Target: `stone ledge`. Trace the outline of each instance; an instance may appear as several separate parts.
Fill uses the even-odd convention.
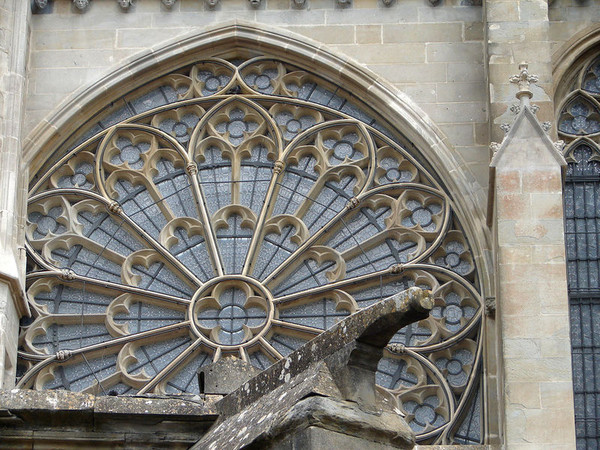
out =
[[[283,436],[288,440],[298,434],[302,434],[307,430],[322,429],[321,433],[351,442],[356,442],[356,445],[380,446],[386,448],[412,449],[414,445],[414,435],[403,418],[395,412],[386,411],[372,412],[363,410],[352,402],[337,400],[329,397],[311,396],[296,403],[286,414],[281,422],[273,426],[265,435],[269,436],[263,440],[259,439],[249,447],[253,449],[266,448],[285,448],[280,444],[276,442],[278,437]],[[321,446],[315,443],[310,448],[333,448],[335,440],[327,438],[328,446]],[[269,439],[276,440],[273,444],[269,446]]]
[[[96,433],[83,432],[71,433],[42,431],[4,430],[0,428],[2,436],[0,443],[0,449],[60,449],[72,449],[93,448],[96,450],[103,449],[173,449],[188,449],[192,440],[189,435],[175,435],[171,433],[167,435],[157,433],[153,435],[134,433],[113,433],[104,431]]]
[[[12,390],[0,390],[0,410],[8,410],[14,415],[26,413],[65,413],[72,412],[98,414],[119,414],[129,416],[182,416],[206,419],[215,418],[217,414],[214,404],[223,396],[203,396],[187,395],[166,397],[153,395],[137,396],[122,396],[116,397],[108,396],[98,397],[94,395],[57,390],[38,391],[14,389]]]
[[[94,395],[57,390],[53,391],[14,390],[0,390],[0,448],[30,448],[37,445],[44,448],[68,448],[96,447],[101,448],[186,448],[198,441],[217,418],[215,403],[223,396],[206,396],[186,395],[166,397],[156,395],[121,397],[98,397]]]

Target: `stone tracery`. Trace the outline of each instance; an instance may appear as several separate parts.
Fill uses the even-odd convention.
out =
[[[595,370],[598,360],[598,348],[592,340],[599,330],[594,319],[597,315],[599,275],[598,254],[598,219],[600,215],[597,199],[600,186],[600,112],[598,76],[600,69],[600,60],[597,55],[583,62],[566,85],[571,87],[571,91],[560,101],[558,127],[560,140],[556,150],[562,151],[568,164],[564,189],[565,225],[565,235],[570,312],[575,424],[578,448],[590,448],[597,444],[599,433],[594,423],[598,413],[589,407],[598,396],[598,389],[593,386],[598,377]]]
[[[242,62],[215,58],[195,64],[188,72],[168,75],[129,97],[138,110],[106,119],[108,127],[65,152],[31,188],[28,231],[29,249],[36,268],[29,276],[29,294],[36,319],[23,329],[21,360],[26,369],[19,386],[39,389],[62,388],[103,394],[112,391],[120,394],[197,392],[193,377],[198,368],[231,353],[263,369],[333,324],[339,318],[413,285],[433,290],[436,304],[431,317],[405,329],[391,341],[406,345],[404,353],[387,352],[377,380],[399,400],[421,441],[449,441],[468,408],[474,408],[481,354],[479,331],[482,308],[475,262],[446,192],[426,169],[369,115],[348,100],[348,95],[312,74],[271,59],[257,58]],[[60,279],[63,269],[71,270],[72,280]],[[70,350],[68,359],[57,355]]]

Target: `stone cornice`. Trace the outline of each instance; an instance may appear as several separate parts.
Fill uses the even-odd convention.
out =
[[[181,395],[172,397],[152,395],[123,397],[111,396],[98,397],[90,394],[53,390],[40,391],[12,389],[0,391],[0,433],[2,444],[12,448],[20,448],[24,445],[30,448],[32,444],[53,447],[60,441],[60,448],[110,448],[121,447],[125,441],[128,447],[137,447],[138,442],[145,449],[149,444],[155,444],[157,448],[164,448],[164,443],[169,442],[169,448],[184,449],[195,443],[218,416],[214,405],[222,396]]]
[[[49,14],[53,12],[53,3],[57,2],[61,0],[33,0],[31,7],[33,14]],[[72,2],[74,12],[84,13],[91,9],[93,4],[93,0],[62,0],[66,2],[68,1]],[[135,5],[135,0],[113,0],[120,6],[122,11],[125,12],[132,10]],[[331,0],[331,6],[339,8],[352,8],[353,4],[353,0]],[[295,9],[305,9],[310,0],[290,0],[290,8]],[[228,0],[198,0],[199,3],[204,2],[208,10],[216,8],[221,2],[225,2]],[[167,13],[177,2],[177,0],[155,0],[161,2]],[[264,0],[247,0],[250,8],[255,9],[262,7]],[[390,7],[403,0],[382,0],[381,5],[385,8]],[[433,7],[443,6],[446,0],[427,0],[428,4]],[[472,6],[482,6],[482,0],[473,0]]]

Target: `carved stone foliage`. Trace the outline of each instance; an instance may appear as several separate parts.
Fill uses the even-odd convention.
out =
[[[387,396],[397,402],[421,442],[479,442],[483,420],[480,407],[481,325],[483,307],[475,258],[446,191],[411,151],[364,105],[352,101],[353,95],[309,72],[273,59],[259,57],[248,60],[209,59],[162,77],[127,95],[102,116],[91,121],[52,155],[31,186],[27,230],[31,270],[28,277],[28,292],[35,320],[21,330],[20,388],[65,389],[101,394],[198,393],[196,370],[227,355],[236,356],[263,370],[351,313],[415,285],[431,290],[436,303],[431,316],[398,332],[381,362],[378,381]]]

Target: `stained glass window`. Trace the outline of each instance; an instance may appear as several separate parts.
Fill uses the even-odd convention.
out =
[[[569,295],[575,414],[577,449],[596,449],[600,443],[600,326],[600,248],[599,244],[600,222],[600,156],[598,144],[598,134],[600,130],[598,111],[598,78],[600,59],[586,65],[577,75],[573,90],[562,103],[558,130],[567,142],[565,154],[568,164],[564,193],[565,213],[565,230]]]
[[[278,60],[261,56],[246,60],[211,58],[177,70],[123,96],[57,148],[31,183],[27,231],[29,256],[28,293],[34,316],[22,326],[19,388],[66,389],[104,395],[199,393],[197,369],[230,354],[263,369],[298,348],[343,317],[415,284],[433,291],[436,305],[430,317],[399,332],[381,363],[377,380],[399,403],[420,442],[481,443],[483,418],[480,397],[482,304],[476,262],[448,193],[420,157],[393,129],[355,95],[310,72]]]

